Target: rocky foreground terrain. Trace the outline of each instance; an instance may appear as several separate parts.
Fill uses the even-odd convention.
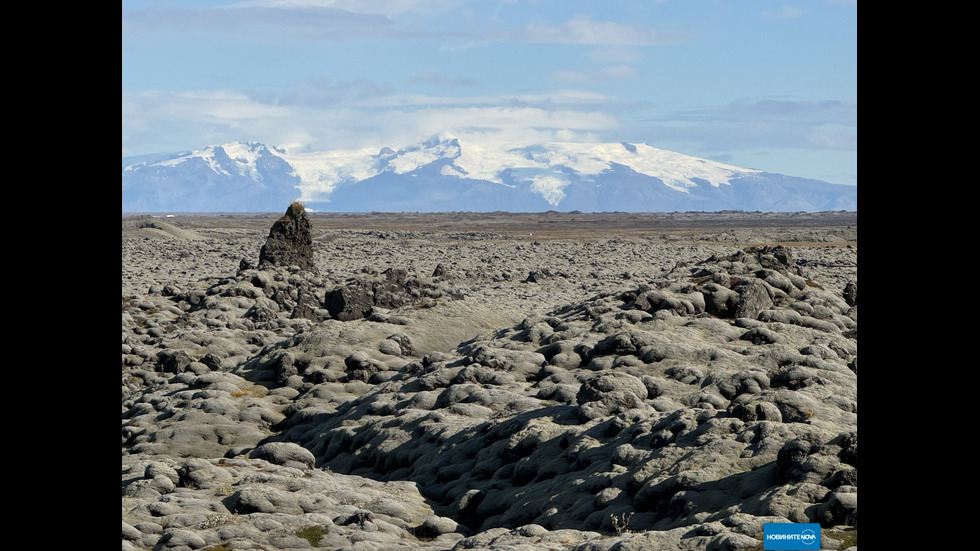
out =
[[[857,229],[840,217],[788,216],[631,215],[629,225],[619,218],[504,216],[467,225],[465,215],[321,217],[291,206],[283,216],[123,217],[122,226],[122,550],[279,550],[294,549],[447,550],[480,549],[610,551],[628,550],[761,549],[764,522],[820,522],[824,550],[857,547]]]

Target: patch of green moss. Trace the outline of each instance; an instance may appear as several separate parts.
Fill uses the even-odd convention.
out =
[[[838,549],[843,550],[857,546],[857,529],[851,529],[847,530],[826,530],[821,533],[841,542]]]
[[[313,526],[305,528],[296,531],[295,534],[300,537],[308,541],[313,547],[317,547],[321,538],[329,532],[320,526]]]

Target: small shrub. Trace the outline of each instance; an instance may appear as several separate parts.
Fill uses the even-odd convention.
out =
[[[227,517],[224,515],[209,515],[206,519],[202,524],[201,528],[206,529],[213,528],[225,524],[227,521]]]
[[[634,513],[632,511],[627,513],[623,513],[618,517],[612,514],[610,516],[611,522],[616,535],[619,536],[630,532],[628,528],[630,520]]]

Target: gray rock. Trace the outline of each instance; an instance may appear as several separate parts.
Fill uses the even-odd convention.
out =
[[[758,400],[739,403],[734,402],[728,407],[729,414],[733,417],[747,422],[762,421],[769,421],[782,422],[782,415],[777,405],[771,402]]]
[[[737,285],[732,289],[739,293],[739,298],[734,310],[735,317],[741,317],[753,319],[757,318],[761,312],[771,309],[774,304],[768,286],[758,281],[754,281]]]
[[[123,539],[135,541],[140,539],[142,537],[142,533],[136,528],[124,521],[122,521],[122,537]]]
[[[313,289],[306,285],[302,285],[297,288],[297,297],[296,304],[292,309],[290,316],[291,319],[307,319],[318,322],[328,318],[330,316],[325,313],[322,303],[318,300]]]
[[[182,529],[170,529],[162,535],[154,549],[164,549],[178,551],[182,551],[186,549],[201,549],[207,545],[206,540],[193,531]]]
[[[716,316],[726,318],[735,316],[736,308],[739,302],[740,296],[738,292],[714,282],[708,282],[701,287],[705,303],[705,310],[709,313]]]
[[[415,528],[414,533],[416,537],[425,538],[435,538],[440,535],[455,532],[458,527],[457,522],[450,518],[432,515],[426,518],[419,526]]]
[[[259,446],[249,453],[249,457],[255,459],[262,459],[274,464],[302,468],[311,468],[315,463],[315,458],[309,450],[292,442],[271,442]]]
[[[854,526],[857,522],[857,488],[852,486],[842,486],[830,494],[829,498],[818,506],[815,513],[815,521],[825,525],[835,525]]]
[[[154,487],[153,480],[149,479],[144,479],[142,480],[136,480],[124,485],[122,489],[122,495],[127,497],[146,498],[155,498],[161,495],[161,492]]]
[[[267,322],[279,318],[280,306],[274,300],[264,297],[259,297],[242,317],[258,322]]]
[[[289,492],[272,487],[247,487],[237,491],[228,498],[228,509],[235,514],[266,513],[302,514],[304,510],[299,506],[297,497]]]
[[[803,479],[805,461],[810,455],[815,453],[821,449],[821,446],[817,443],[805,438],[797,438],[786,443],[778,452],[776,462],[776,471],[777,481],[782,482],[797,482]]]
[[[779,342],[779,338],[775,332],[764,327],[757,327],[751,329],[740,336],[740,339],[745,340],[757,345],[768,344],[773,344]]]
[[[158,476],[162,476],[170,480],[174,484],[179,483],[180,478],[178,472],[173,468],[167,464],[162,462],[152,462],[146,466],[144,473],[144,477],[148,479],[153,479]]]
[[[180,476],[180,480],[179,485],[193,488],[206,489],[220,487],[228,483],[232,480],[232,476],[224,469],[213,464],[208,460],[201,458],[189,458],[177,470]]]
[[[294,355],[288,352],[284,352],[280,354],[273,367],[276,376],[275,380],[278,385],[285,385],[290,377],[292,377],[298,374],[298,369],[295,364]]]

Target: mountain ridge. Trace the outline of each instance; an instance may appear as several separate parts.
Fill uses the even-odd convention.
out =
[[[489,142],[470,142],[444,132],[423,141],[396,149],[389,147],[295,153],[256,142],[236,142],[177,153],[123,158],[122,211],[137,212],[176,210],[187,212],[271,212],[296,199],[305,203],[310,210],[342,212],[396,211],[442,212],[453,211],[490,211],[537,212],[546,210],[600,212],[759,210],[775,212],[837,210],[856,210],[856,187],[744,168],[659,149],[643,143],[610,142],[606,143],[549,142],[522,146]]]

